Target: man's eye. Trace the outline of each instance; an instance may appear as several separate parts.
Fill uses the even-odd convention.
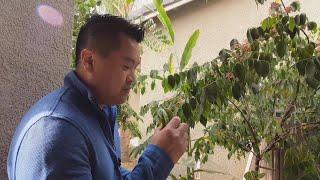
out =
[[[125,70],[127,70],[131,67],[127,66],[123,66],[124,71]]]

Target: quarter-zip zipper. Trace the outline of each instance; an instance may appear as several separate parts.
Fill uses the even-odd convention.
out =
[[[109,120],[106,116],[105,112],[100,108],[93,97],[91,97],[90,100],[99,114],[102,118],[99,117],[98,119],[99,119],[100,128],[101,128],[105,137],[112,146],[112,147],[116,152],[116,149],[114,139],[114,132],[112,130]],[[106,129],[104,126],[104,122],[107,122],[105,123],[109,130],[110,134],[107,134]]]

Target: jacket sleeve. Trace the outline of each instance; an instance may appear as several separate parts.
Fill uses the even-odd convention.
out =
[[[89,151],[84,137],[76,127],[64,120],[50,117],[45,117],[34,124],[27,132],[21,144],[17,158],[16,171],[16,179],[30,180],[39,179],[79,179],[88,180],[92,179],[90,165],[88,157],[89,157]]]
[[[138,163],[134,169],[131,172],[126,170],[122,168],[121,171],[123,179],[130,180],[138,180],[142,179],[147,180],[166,180],[173,167],[173,163],[169,156],[162,150],[158,147],[154,145],[150,144],[149,144],[144,152],[139,159]]]
[[[168,176],[173,167],[173,163],[169,156],[161,149],[155,145],[149,144],[142,155],[139,159],[138,163],[135,168],[131,171],[129,171],[121,167],[120,170],[123,179],[128,180],[165,180]],[[115,129],[114,133],[115,141],[117,149],[118,158],[121,158],[121,152],[119,132],[118,131],[119,127],[117,123],[115,123]],[[113,115],[113,117],[116,117],[116,107],[113,107],[112,111]],[[114,121],[116,121],[115,118]]]

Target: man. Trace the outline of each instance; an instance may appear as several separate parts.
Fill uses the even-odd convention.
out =
[[[76,46],[76,57],[77,63],[76,70],[67,74],[62,88],[51,93],[43,98],[31,108],[23,118],[16,130],[10,149],[7,163],[9,179],[33,180],[38,179],[123,179],[166,179],[173,167],[185,151],[187,146],[187,125],[180,122],[178,117],[173,118],[165,128],[156,130],[148,146],[140,158],[136,167],[130,172],[122,168],[120,164],[120,155],[119,137],[115,121],[116,113],[116,105],[124,103],[136,78],[135,72],[140,63],[139,44],[143,39],[144,31],[141,27],[134,25],[119,17],[108,15],[93,15],[80,30]]]

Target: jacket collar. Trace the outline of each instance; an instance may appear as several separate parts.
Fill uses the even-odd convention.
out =
[[[69,87],[71,87],[78,90],[84,97],[88,98],[89,101],[95,106],[100,109],[100,108],[93,94],[90,90],[80,79],[75,71],[70,71],[65,77],[64,82],[64,86]],[[111,115],[116,114],[116,106],[107,106],[103,108],[103,110],[106,114],[108,118]]]
[[[88,98],[90,102],[96,105],[99,105],[96,102],[96,100],[93,94],[87,86],[82,82],[78,76],[75,71],[70,71],[65,77],[64,81],[64,85],[67,87],[71,87],[77,89],[83,96]]]

